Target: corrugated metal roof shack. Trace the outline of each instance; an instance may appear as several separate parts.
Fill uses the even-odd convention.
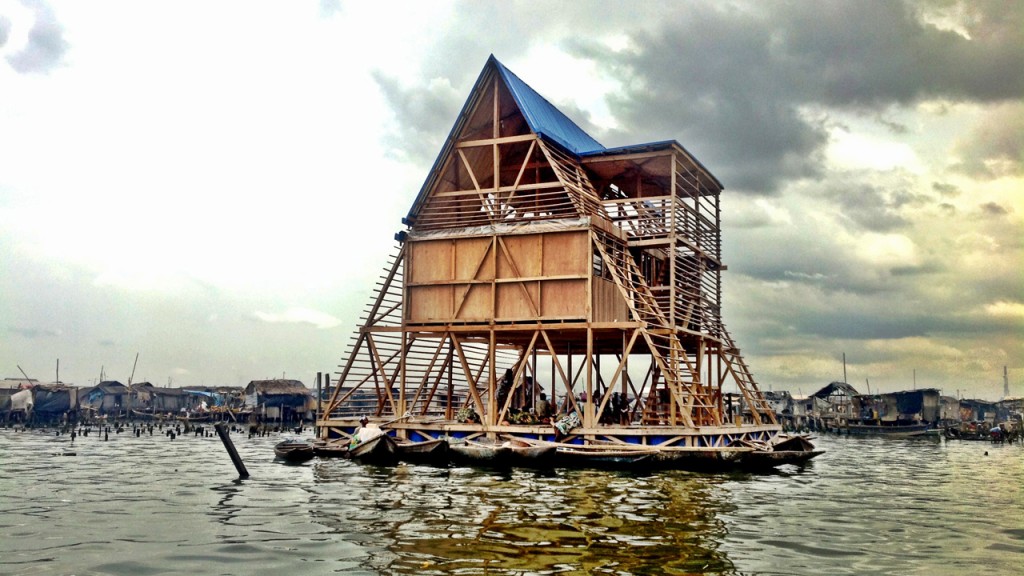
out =
[[[131,385],[133,398],[133,408],[147,412],[162,413],[176,413],[185,405],[183,393],[180,388],[159,388],[148,382]]]
[[[64,384],[42,384],[36,386],[32,389],[34,400],[34,410],[39,416],[47,419],[60,416],[68,412],[75,411],[79,408],[78,395],[78,389]]]
[[[79,400],[81,406],[95,409],[101,414],[111,413],[115,414],[121,410],[126,409],[129,395],[129,389],[118,381],[105,381],[92,388],[79,391]]]
[[[879,420],[883,422],[908,421],[931,422],[938,422],[940,413],[940,391],[936,389],[921,389],[916,390],[854,396],[853,401],[856,412],[861,419],[868,420]]]
[[[246,407],[251,408],[255,416],[264,420],[279,420],[283,422],[301,421],[308,418],[312,418],[311,409],[314,405],[314,398],[312,392],[301,382],[297,380],[282,379],[251,381],[244,389]]]

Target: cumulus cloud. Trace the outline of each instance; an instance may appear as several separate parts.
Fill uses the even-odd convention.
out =
[[[11,21],[7,16],[0,15],[0,48],[3,48],[6,43],[9,36],[12,25]]]
[[[23,4],[31,10],[34,20],[28,31],[26,44],[6,57],[8,64],[19,73],[47,73],[60,64],[69,46],[64,37],[64,30],[51,7],[44,0],[22,0]],[[0,48],[10,36],[14,25],[11,21],[0,18]]]
[[[943,197],[949,198],[957,196],[962,192],[959,187],[953,184],[942,182],[934,182],[932,185],[932,189]]]
[[[343,7],[340,0],[320,0],[320,11],[322,16],[326,18],[334,16],[343,11]]]
[[[705,163],[714,167],[727,187],[759,193],[774,193],[788,179],[820,176],[820,155],[827,141],[822,120],[807,112],[821,107],[857,111],[893,105],[906,105],[932,98],[987,101],[1015,98],[1024,90],[1024,37],[1020,25],[1020,7],[975,6],[972,20],[964,25],[973,32],[972,39],[926,23],[915,12],[898,3],[795,2],[762,6],[739,4],[742,8],[690,3],[662,17],[663,26],[655,32],[626,30],[634,50],[617,51],[593,47],[591,52],[626,79],[627,92],[613,97],[613,110],[623,116],[623,124],[650,134],[667,131],[691,143]]]
[[[314,310],[303,308],[290,308],[283,312],[267,312],[257,311],[253,313],[254,317],[263,322],[275,324],[309,324],[314,326],[319,329],[326,329],[335,327],[341,324],[340,320],[326,313]]]
[[[436,157],[466,95],[453,88],[447,78],[433,78],[423,86],[403,86],[399,80],[380,71],[373,71],[373,77],[386,101],[390,105],[396,121],[394,128],[386,139],[393,154],[420,163],[426,163]]]
[[[1011,176],[1018,176],[1024,174],[1024,103],[1016,102],[995,107],[980,121],[968,135],[956,144],[954,149],[960,160],[953,165],[955,169],[975,177],[992,178]]]
[[[1009,210],[1005,207],[995,202],[986,202],[980,206],[982,213],[988,216],[998,217],[1003,216],[1009,213]]]

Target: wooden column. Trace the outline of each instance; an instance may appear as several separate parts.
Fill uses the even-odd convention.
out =
[[[445,417],[448,421],[454,419],[454,412],[452,404],[454,393],[454,382],[453,378],[454,366],[454,346],[450,339],[451,339],[451,334],[449,333],[445,335],[449,340],[448,354],[447,358],[448,374],[447,399],[446,404]]]
[[[669,229],[669,283],[670,287],[669,292],[670,305],[667,311],[669,324],[672,329],[676,329],[676,296],[677,292],[676,281],[677,276],[676,269],[676,253],[677,249],[676,242],[676,228],[677,224],[676,213],[678,201],[677,196],[676,155],[672,153],[670,157],[671,179],[670,189],[671,193],[669,203],[670,214]]]
[[[484,420],[486,425],[493,426],[497,424],[496,420],[497,412],[497,401],[496,397],[497,389],[496,381],[497,377],[497,373],[495,360],[496,354],[496,336],[495,327],[492,322],[490,333],[488,352],[489,359],[488,361],[489,375],[487,413]],[[489,436],[493,435],[492,432]]]
[[[584,408],[585,412],[583,420],[584,427],[590,428],[595,426],[593,379],[594,381],[593,366],[594,357],[593,352],[593,330],[588,326],[586,333],[587,338],[586,363],[585,388],[587,396],[587,400],[584,404]]]
[[[406,412],[406,361],[408,353],[408,332],[403,328],[401,340],[401,352],[399,360],[400,364],[399,371],[399,394],[398,409],[395,417],[402,417]]]

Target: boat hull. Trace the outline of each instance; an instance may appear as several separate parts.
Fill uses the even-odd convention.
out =
[[[319,458],[348,458],[350,457],[348,445],[340,444],[317,443],[313,445],[313,451],[315,456]]]
[[[801,440],[801,445],[785,446],[780,443],[792,439],[781,433],[781,427],[773,424],[702,427],[659,427],[616,425],[589,428],[579,427],[557,441],[550,425],[510,425],[492,426],[447,420],[406,418],[388,425],[400,436],[429,439],[445,438],[448,442],[447,462],[459,465],[493,467],[649,469],[654,468],[672,468],[714,471],[733,468],[775,466],[814,458],[820,451],[810,456],[803,453],[814,449],[810,441]],[[329,441],[348,441],[359,428],[353,421],[320,422],[337,435],[325,434]],[[444,458],[432,456],[425,460],[410,452],[424,447],[399,448],[396,460],[443,465]],[[746,452],[774,450],[795,453],[747,458],[744,466],[739,455]],[[530,452],[522,448],[513,456],[513,447],[554,446],[556,451]],[[398,440],[403,444],[423,444]],[[492,440],[485,437],[492,434],[497,437]]]
[[[386,434],[382,434],[369,440],[367,440],[349,449],[349,454],[352,459],[369,464],[374,464],[387,465],[396,463],[398,460],[397,452],[394,439]]]
[[[470,441],[462,441],[449,443],[449,453],[451,462],[457,464],[498,467],[506,467],[511,466],[511,449],[507,446],[503,446],[499,444],[487,444]]]
[[[274,448],[275,458],[292,463],[300,463],[308,461],[314,457],[314,450],[311,444],[303,442],[292,442],[287,441],[276,444]]]
[[[395,446],[398,459],[402,461],[418,464],[441,465],[447,465],[449,460],[449,446],[447,441],[442,438],[429,440],[419,442],[405,441],[396,441]]]
[[[884,425],[866,424],[848,423],[846,427],[847,433],[851,435],[863,435],[884,436],[896,438],[901,438],[926,435],[931,425],[925,424],[895,425]]]

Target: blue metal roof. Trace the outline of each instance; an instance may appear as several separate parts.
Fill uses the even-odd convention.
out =
[[[556,142],[561,146],[577,155],[581,155],[604,150],[604,146],[590,136],[559,110],[510,71],[495,58],[491,56],[493,62],[533,132]]]

